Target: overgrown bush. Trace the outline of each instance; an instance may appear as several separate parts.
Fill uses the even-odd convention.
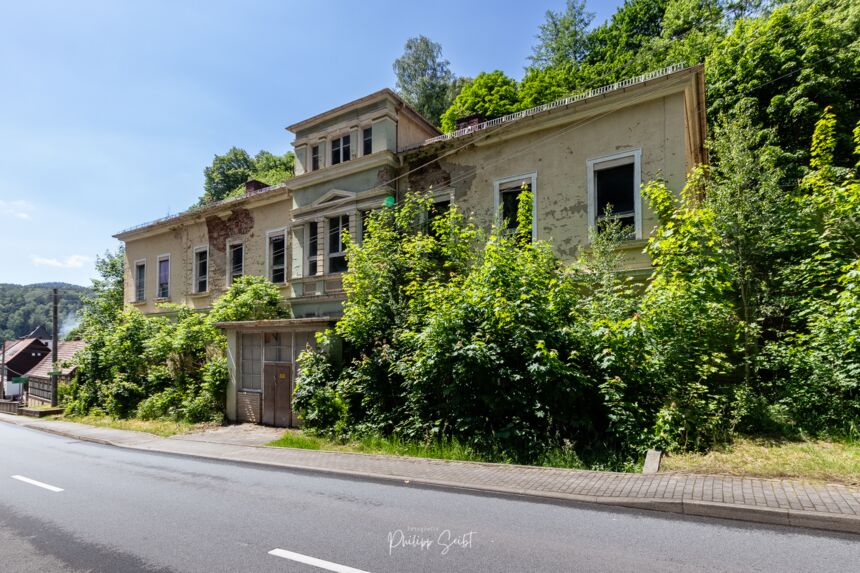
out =
[[[236,279],[227,293],[217,300],[209,314],[200,313],[181,305],[162,305],[169,316],[147,317],[135,308],[113,313],[92,311],[86,314],[82,330],[89,346],[77,357],[78,368],[75,378],[65,389],[63,403],[67,412],[80,415],[96,412],[119,418],[136,417],[143,419],[165,418],[197,422],[223,419],[228,378],[225,337],[214,324],[222,321],[282,318],[289,315],[289,309],[283,304],[278,287],[260,277],[245,276]]]

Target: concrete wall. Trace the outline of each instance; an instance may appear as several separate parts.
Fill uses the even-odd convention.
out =
[[[560,258],[568,262],[576,257],[580,248],[587,245],[589,226],[587,160],[629,150],[641,149],[641,183],[665,177],[670,188],[678,192],[682,188],[689,165],[685,132],[685,101],[683,91],[606,113],[510,137],[515,128],[501,132],[507,139],[490,136],[409,177],[408,185],[412,190],[454,188],[455,200],[462,209],[473,214],[480,225],[488,229],[496,219],[494,182],[500,179],[536,173],[536,196],[537,238],[551,242]],[[644,197],[641,202],[642,231],[640,240],[630,241],[626,265],[631,268],[648,266],[647,257],[641,252],[650,230],[658,223]],[[417,157],[412,163],[427,160]]]
[[[226,291],[227,275],[227,246],[240,241],[244,246],[244,274],[265,276],[267,272],[267,235],[269,231],[283,230],[290,224],[291,198],[285,193],[265,202],[225,209],[219,212],[208,214],[203,218],[160,229],[143,237],[126,240],[125,301],[146,313],[159,312],[157,304],[161,302],[179,303],[201,310],[210,308],[213,302]],[[209,248],[208,293],[194,294],[194,250],[204,246]],[[164,301],[156,299],[158,258],[163,255],[170,255],[170,296]],[[146,272],[145,301],[135,302],[135,263],[140,260],[146,260]]]

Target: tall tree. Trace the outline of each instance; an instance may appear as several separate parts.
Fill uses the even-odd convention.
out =
[[[588,52],[587,40],[589,27],[594,17],[593,13],[585,11],[585,0],[567,0],[565,12],[555,12],[549,9],[546,13],[546,22],[540,25],[540,30],[537,36],[538,44],[533,47],[533,53],[530,57],[533,66],[541,68],[549,66],[556,66],[569,62],[580,62]]]
[[[506,75],[501,71],[497,70],[490,73],[481,73],[470,83],[465,86],[442,117],[442,130],[448,132],[454,130],[458,119],[478,113],[486,118],[498,117],[516,111],[520,105],[520,98],[516,81]]]
[[[256,156],[252,157],[242,148],[233,147],[223,155],[215,155],[212,164],[204,169],[204,194],[199,200],[199,204],[206,204],[241,195],[244,189],[244,184],[250,179],[255,179],[271,185],[277,184],[293,176],[294,172],[294,152],[288,152],[281,156],[275,155],[265,150],[261,150]]]
[[[250,155],[242,148],[232,147],[223,155],[215,155],[211,165],[204,169],[204,194],[200,199],[201,204],[223,200],[231,192],[245,183],[251,176],[253,169],[253,161]]]
[[[400,96],[419,113],[434,125],[439,125],[440,116],[450,105],[457,93],[456,87],[461,84],[451,71],[449,61],[443,58],[441,45],[420,34],[420,36],[407,39],[403,55],[392,64],[396,77],[396,87]]]

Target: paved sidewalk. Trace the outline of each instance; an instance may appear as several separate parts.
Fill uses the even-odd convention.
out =
[[[138,432],[100,428],[60,421],[45,421],[0,414],[1,421],[88,441],[139,450],[186,455],[225,461],[239,462],[414,484],[634,508],[855,533],[860,535],[860,489],[834,485],[810,485],[795,481],[737,477],[659,473],[648,475],[562,469],[307,450],[246,445],[264,436],[250,429],[237,439],[220,432],[164,438]]]

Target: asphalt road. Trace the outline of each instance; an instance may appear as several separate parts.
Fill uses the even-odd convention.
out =
[[[693,519],[646,512],[598,510],[587,506],[561,505],[324,476],[312,474],[138,452],[87,443],[0,423],[0,572],[99,571],[300,571],[305,572],[518,571],[860,571],[860,538],[716,520]]]

